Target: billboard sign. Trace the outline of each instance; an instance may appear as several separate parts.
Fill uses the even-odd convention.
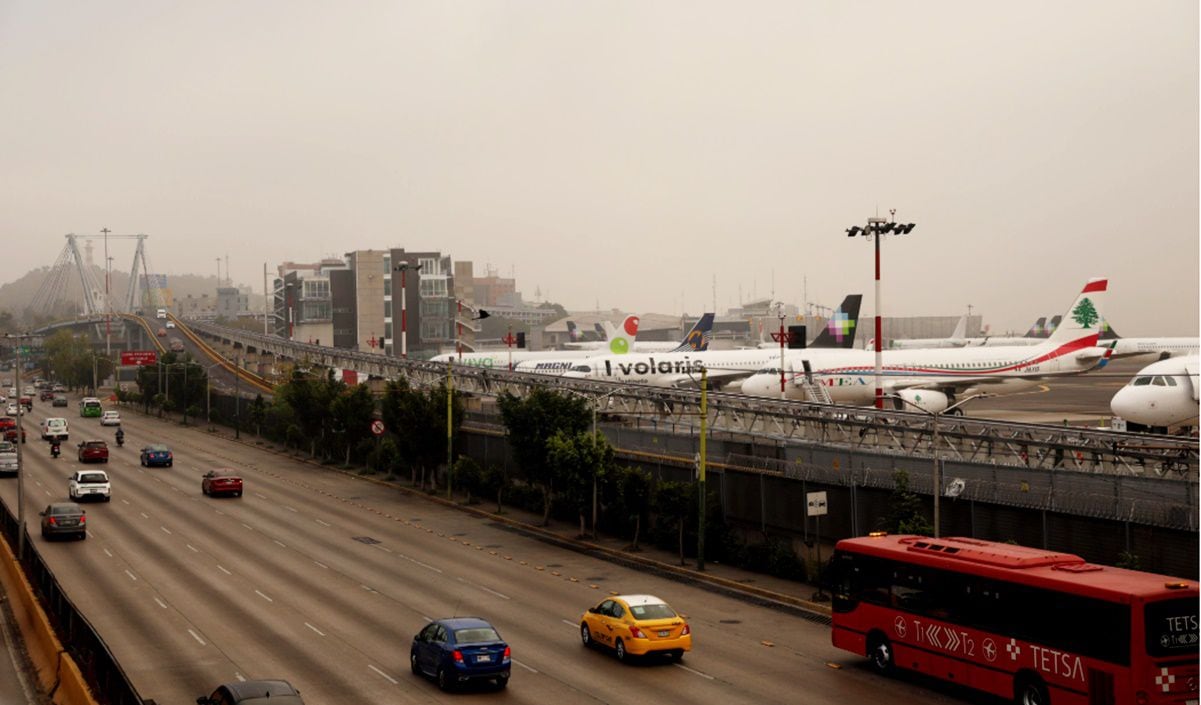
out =
[[[157,363],[157,352],[154,350],[132,350],[121,352],[121,366],[131,366],[152,365]]]

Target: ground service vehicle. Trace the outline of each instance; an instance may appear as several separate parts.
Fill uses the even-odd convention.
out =
[[[624,661],[630,657],[652,654],[665,654],[678,661],[691,647],[691,630],[686,621],[662,600],[650,595],[619,595],[606,599],[586,611],[581,619],[580,638],[585,647],[603,646],[613,649],[618,659]]]
[[[1013,700],[1024,705],[1155,705],[1198,701],[1198,583],[1171,577],[1091,564],[1074,555],[1002,543],[963,538],[875,535],[838,542],[828,573],[833,596],[832,642],[835,646],[868,657],[874,670],[910,669]]]
[[[99,399],[92,397],[85,397],[79,401],[79,412],[81,417],[102,417],[103,409]]]
[[[218,686],[209,697],[198,697],[196,701],[197,705],[304,705],[298,691],[289,683],[283,680],[255,680],[228,683]]]
[[[409,655],[413,674],[434,676],[442,690],[448,690],[471,681],[490,680],[499,688],[504,688],[508,683],[511,667],[511,650],[492,625],[483,619],[472,617],[462,617],[437,620],[429,623],[414,637]]]
[[[59,535],[70,535],[81,539],[86,539],[86,514],[80,506],[72,502],[52,503],[39,513],[41,518],[41,533],[43,538],[48,538]]]

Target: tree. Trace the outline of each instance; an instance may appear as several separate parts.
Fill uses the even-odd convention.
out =
[[[580,538],[586,536],[585,528],[586,516],[590,507],[593,488],[605,475],[613,464],[614,450],[605,438],[598,439],[589,432],[568,433],[560,430],[547,440],[547,462],[551,473],[568,503],[577,510],[580,524]]]
[[[684,540],[686,521],[696,503],[695,498],[694,485],[690,483],[668,481],[659,483],[652,495],[652,507],[661,519],[666,519],[669,524],[673,522],[677,530],[680,561],[681,566],[685,564]]]
[[[894,489],[890,497],[888,511],[879,521],[880,528],[891,533],[906,534],[915,534],[928,536],[933,534],[933,528],[924,513],[921,498],[909,490],[909,475],[905,470],[899,469],[894,472]]]
[[[548,462],[546,440],[560,431],[570,434],[582,433],[589,428],[591,416],[586,400],[580,397],[563,395],[538,386],[524,398],[519,398],[506,391],[501,394],[498,401],[513,453],[524,479],[541,490],[543,497],[543,526],[548,525],[555,482],[554,472]]]
[[[626,467],[617,472],[617,483],[622,509],[621,516],[635,520],[632,540],[627,549],[636,552],[640,550],[639,541],[642,520],[650,512],[653,483],[653,479],[649,473],[637,467]]]
[[[339,394],[330,405],[330,414],[333,426],[338,432],[344,446],[345,456],[344,464],[349,466],[351,457],[351,451],[358,443],[371,435],[370,425],[374,417],[375,407],[375,400],[369,389],[365,385],[359,384]]]
[[[461,455],[455,461],[452,468],[455,485],[466,490],[466,504],[472,504],[472,493],[481,494],[483,472],[478,463],[469,456]]]
[[[381,409],[381,414],[386,427],[396,440],[401,455],[410,465],[412,483],[424,489],[426,485],[426,470],[435,470],[446,458],[446,386],[442,383],[425,393],[411,388],[404,378],[388,383]],[[459,391],[454,391],[452,398],[452,440],[456,435],[463,418],[463,402]],[[432,483],[434,476],[432,471],[430,477]]]
[[[480,477],[480,491],[495,495],[497,506],[496,513],[499,514],[503,513],[503,509],[502,502],[504,490],[508,487],[510,482],[508,476],[505,465],[488,467],[483,470]]]
[[[249,408],[249,414],[251,422],[255,425],[256,432],[256,436],[261,436],[262,426],[266,416],[267,406],[261,393],[256,396]]]

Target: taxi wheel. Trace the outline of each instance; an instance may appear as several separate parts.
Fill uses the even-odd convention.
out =
[[[675,650],[670,653],[671,661],[679,663],[682,659],[684,654],[683,650]]]
[[[592,648],[593,642],[589,628],[586,623],[582,623],[580,633],[582,644],[586,647]]]
[[[624,661],[628,660],[629,655],[627,652],[623,642],[619,637],[616,641],[615,648],[616,656],[619,661]]]

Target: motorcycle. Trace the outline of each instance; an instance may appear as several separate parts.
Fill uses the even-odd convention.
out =
[[[123,430],[119,429],[116,433],[116,443],[118,447],[123,446],[124,440],[124,434]]]
[[[60,444],[56,442],[51,444],[50,449],[51,457],[57,459],[60,455]]]

